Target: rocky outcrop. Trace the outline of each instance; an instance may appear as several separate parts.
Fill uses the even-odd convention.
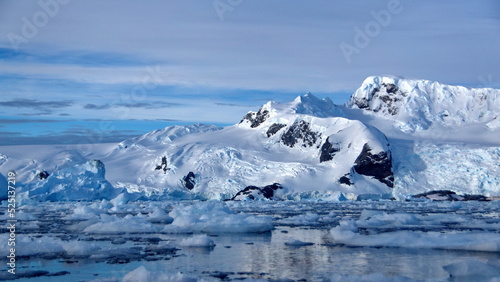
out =
[[[254,186],[248,186],[242,190],[237,193],[231,200],[246,200],[269,199],[273,199],[275,192],[279,189],[283,189],[283,187],[278,183],[273,183],[275,184],[265,186],[265,187],[261,188]]]
[[[44,170],[37,174],[38,179],[41,180],[47,179],[50,175],[47,171]]]
[[[164,174],[166,174],[166,170],[167,171],[171,169],[169,168],[168,167],[167,157],[165,156],[163,156],[162,159],[162,163],[158,165],[155,166],[155,170],[163,170]]]
[[[370,91],[364,95],[355,95],[351,97],[350,104],[360,109],[370,110],[374,112],[382,112],[394,116],[398,114],[403,100],[408,94],[400,89],[396,84],[387,82],[380,82],[379,84],[373,85]]]
[[[320,162],[323,162],[332,160],[336,153],[340,151],[341,147],[340,149],[339,144],[334,144],[329,141],[329,139],[328,137],[323,145],[322,145],[321,149],[320,158]]]
[[[383,151],[378,153],[373,154],[372,150],[368,144],[365,144],[362,151],[355,161],[355,166],[354,164],[353,169],[359,174],[367,176],[371,176],[383,183],[392,188],[394,187],[394,175],[392,169],[392,160],[390,152]]]
[[[188,189],[188,190],[192,190],[194,187],[196,183],[196,177],[194,173],[190,171],[186,176],[184,176],[182,180],[183,180],[184,187]]]
[[[303,147],[312,147],[318,141],[322,134],[312,131],[309,123],[303,120],[298,120],[300,121],[295,121],[281,137],[281,141],[283,144],[293,148],[296,144],[301,143]]]
[[[352,183],[350,178],[350,174],[349,173],[345,175],[340,178],[339,181],[340,184],[344,184],[350,186],[354,184]]]
[[[286,127],[286,124],[277,123],[273,123],[268,129],[266,133],[266,135],[268,138],[274,135],[275,134],[284,127]]]
[[[265,109],[261,108],[257,113],[254,112],[250,112],[246,114],[240,122],[240,124],[246,121],[250,122],[250,126],[251,128],[255,128],[257,127],[265,121],[269,116],[269,111]]]
[[[438,201],[488,201],[488,197],[481,195],[467,195],[469,194],[460,195],[453,191],[449,190],[434,190],[436,191],[432,191],[419,194],[411,196],[414,198],[424,199],[428,199]]]

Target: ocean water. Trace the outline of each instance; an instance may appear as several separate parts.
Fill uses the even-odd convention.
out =
[[[19,209],[16,236],[16,275],[8,273],[6,263],[0,277],[5,280],[28,281],[120,281],[124,278],[139,278],[151,281],[179,277],[203,280],[233,280],[256,279],[270,280],[345,281],[373,280],[388,281],[489,281],[500,276],[495,270],[500,264],[500,243],[494,240],[480,251],[475,248],[449,247],[449,243],[456,243],[460,246],[475,245],[487,236],[500,236],[500,202],[375,202],[235,202],[215,203],[232,213],[225,216],[198,202],[134,202],[116,208],[106,202],[72,203],[44,203],[34,206],[25,206]],[[247,215],[251,218],[268,219],[272,222],[272,230],[263,232],[226,232],[224,218],[232,218],[231,214]],[[165,232],[164,226],[179,224],[164,216],[178,206],[191,208],[181,224],[190,224],[175,232]],[[188,247],[178,245],[181,240],[194,236],[198,233],[206,233],[216,246]],[[339,242],[332,235],[332,228],[338,227],[341,222],[356,222],[357,228],[352,238],[348,236]],[[425,235],[451,235],[442,241],[435,240],[427,245],[411,246],[412,238],[420,239]],[[103,232],[85,232],[90,225],[103,226]],[[389,236],[391,242],[404,242],[380,244],[379,235]],[[203,231],[207,224],[203,218],[215,219],[209,223],[215,225]],[[165,212],[162,216],[153,217],[155,208]],[[1,238],[2,251],[7,239],[4,233]],[[471,270],[463,272],[456,269],[470,266]],[[219,222],[225,232],[216,232]],[[203,215],[195,222],[196,213]]]

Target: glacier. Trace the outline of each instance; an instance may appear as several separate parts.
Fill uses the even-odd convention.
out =
[[[387,281],[496,281],[500,275],[499,207],[500,185],[500,163],[499,90],[469,88],[392,76],[368,77],[344,105],[336,105],[328,98],[320,99],[309,93],[287,103],[269,102],[246,114],[235,125],[224,127],[200,124],[167,127],[115,144],[0,146],[0,188],[6,192],[8,171],[16,171],[17,212],[16,217],[16,250],[17,278],[33,281],[200,281],[238,280]],[[7,256],[9,234],[0,234],[1,255]],[[0,220],[6,223],[10,216],[2,208]],[[0,280],[11,280],[11,273],[0,272]],[[431,194],[439,189],[450,198]],[[488,201],[459,201],[468,198]],[[423,193],[429,197],[412,197]]]
[[[235,125],[224,127],[200,124],[167,127],[115,144],[15,146],[0,146],[0,167],[2,171],[17,171],[21,201],[116,199],[123,202],[140,199],[158,200],[231,199],[238,195],[238,199],[313,200],[406,199],[412,195],[435,190],[448,190],[463,194],[479,194],[488,197],[500,196],[500,127],[497,126],[500,112],[500,89],[476,89],[392,76],[374,76],[367,78],[344,105],[336,105],[329,98],[320,99],[309,93],[303,95],[288,103],[267,102],[258,111],[250,111]],[[270,197],[263,191],[275,183],[281,185]],[[46,171],[49,176],[42,180],[40,175]],[[162,161],[166,161],[165,171],[161,170]]]

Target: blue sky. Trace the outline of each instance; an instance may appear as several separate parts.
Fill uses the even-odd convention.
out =
[[[89,1],[67,0],[16,1],[8,0],[0,3],[0,144],[36,144],[113,142],[173,124],[206,123],[225,125],[237,123],[247,111],[256,109],[268,100],[289,101],[308,91],[320,97],[330,97],[335,103],[343,103],[367,76],[390,74],[475,87],[500,87],[500,0],[471,1],[397,0],[304,1],[218,0],[154,1]]]

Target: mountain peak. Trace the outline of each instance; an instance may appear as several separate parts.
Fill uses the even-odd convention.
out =
[[[500,90],[483,88],[477,89],[458,86],[447,85],[427,80],[408,79],[397,76],[369,76],[362,84],[345,105],[349,108],[358,109],[399,122],[410,132],[426,129],[436,123],[446,126],[455,126],[459,125],[491,122],[500,112]]]
[[[304,95],[298,96],[291,104],[290,110],[291,108],[292,113],[312,115],[318,117],[324,117],[343,116],[342,110],[336,105],[327,97],[322,99],[318,98],[309,92]]]
[[[330,117],[343,117],[344,115],[341,107],[337,106],[328,98],[320,99],[309,92],[298,97],[291,103],[281,103],[270,101],[265,104],[256,112],[251,111],[246,114],[240,122],[239,124],[253,128],[259,127],[263,123],[271,117],[288,115],[293,114],[308,115],[321,118]]]

